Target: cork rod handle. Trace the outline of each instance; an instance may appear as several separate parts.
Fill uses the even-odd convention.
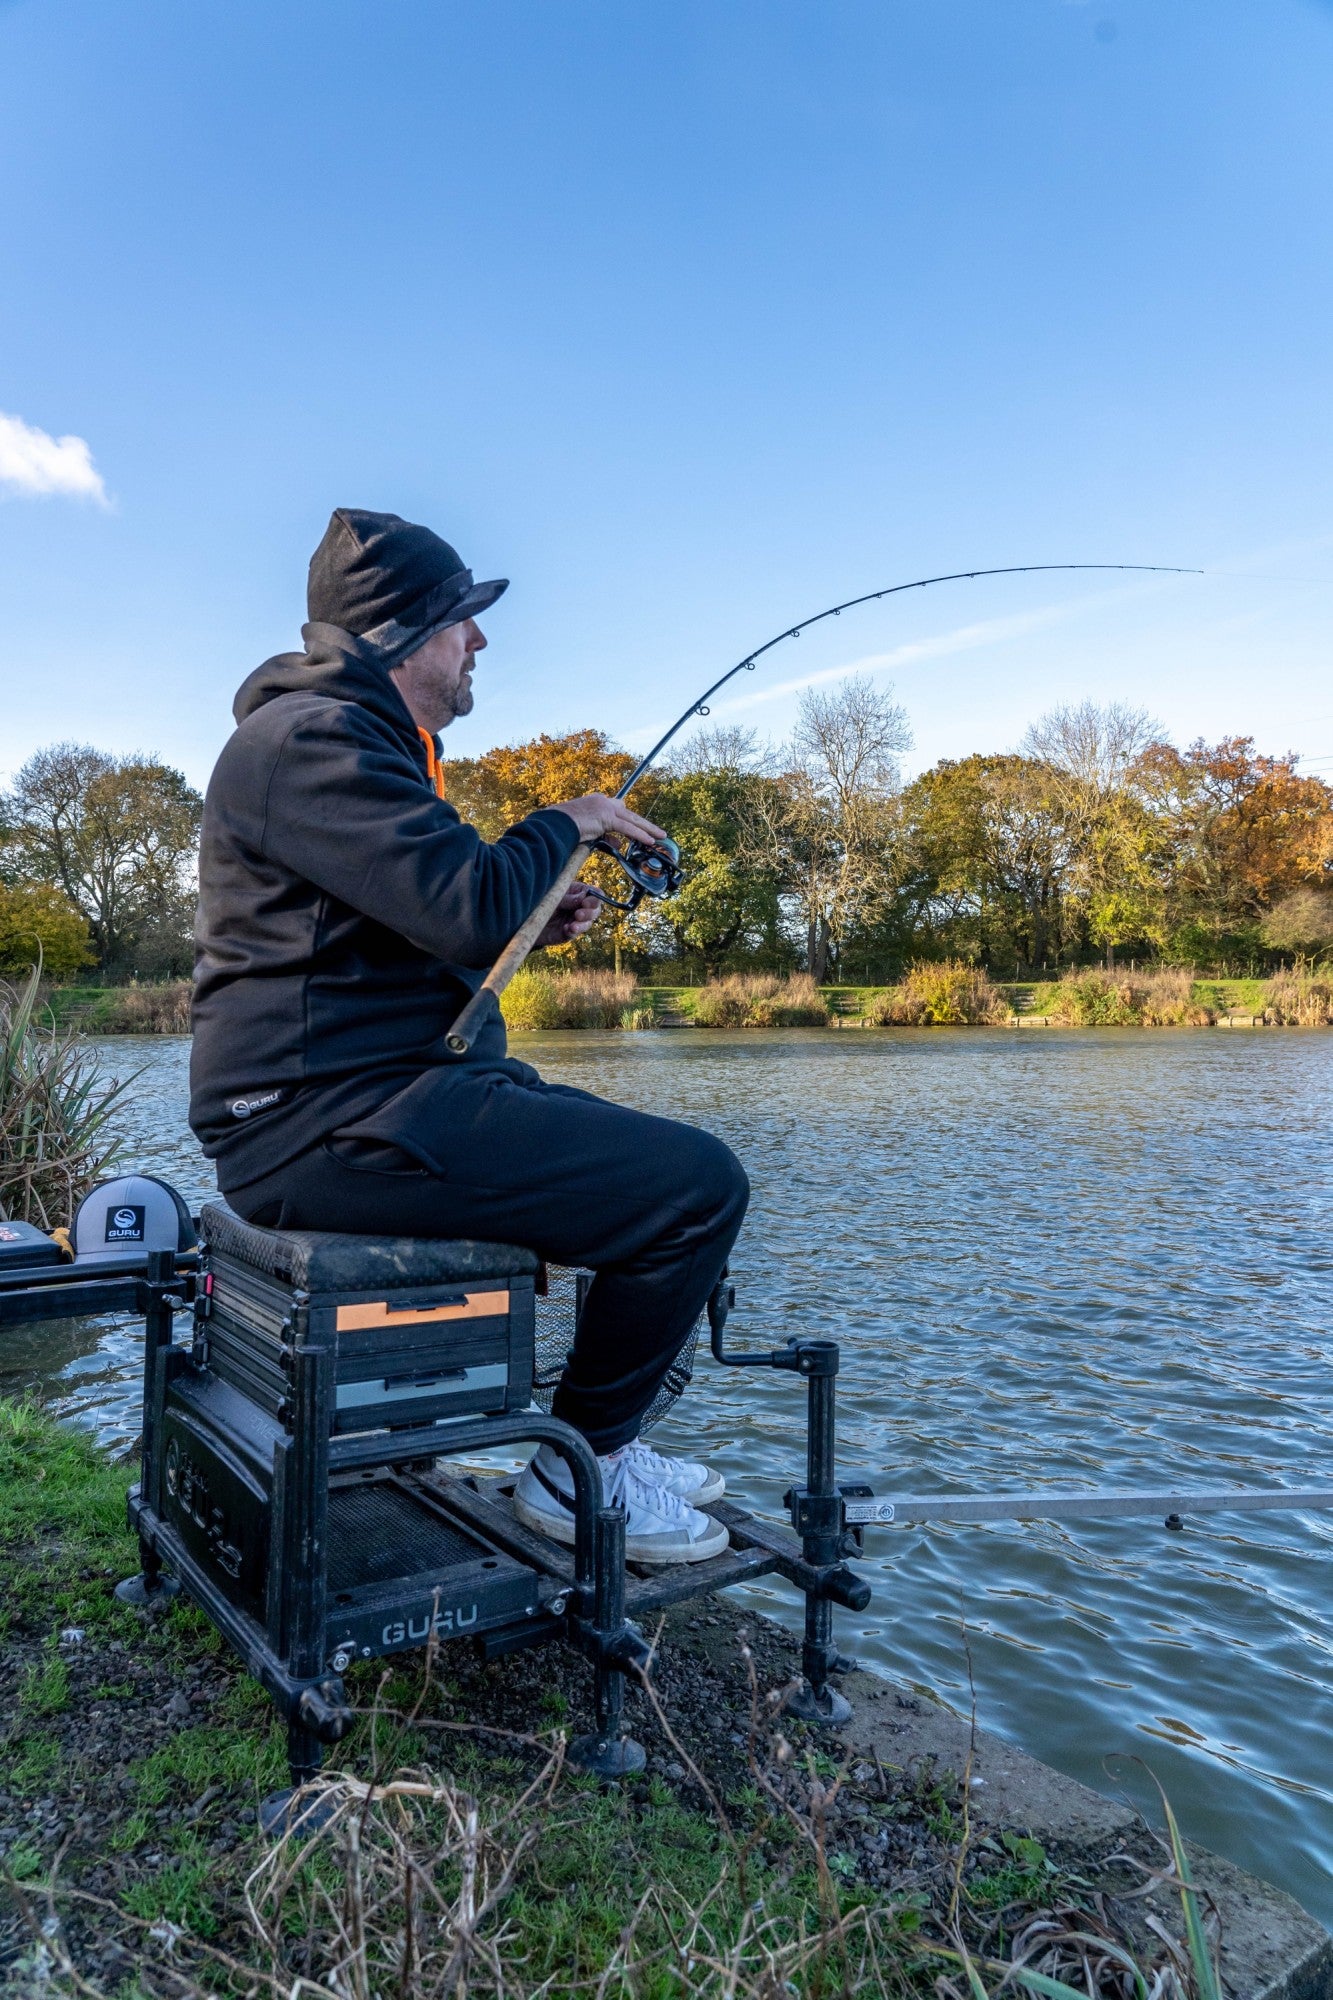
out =
[[[516,932],[479,987],[452,1024],[446,1037],[447,1048],[455,1055],[467,1055],[478,1031],[490,1014],[492,1002],[498,1005],[499,997],[524,962],[592,851],[590,844],[579,843],[547,893]]]

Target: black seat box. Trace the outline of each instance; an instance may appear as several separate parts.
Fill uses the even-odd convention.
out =
[[[296,1351],[318,1346],[332,1354],[332,1400],[327,1417],[331,1434],[428,1425],[456,1417],[521,1410],[532,1400],[536,1259],[525,1249],[502,1244],[267,1230],[245,1223],[223,1204],[206,1205],[201,1218],[202,1262],[195,1356],[280,1422],[289,1421]]]

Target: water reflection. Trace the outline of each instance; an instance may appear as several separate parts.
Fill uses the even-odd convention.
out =
[[[1055,1484],[1326,1483],[1333,1474],[1333,1430],[1325,1378],[1333,1287],[1330,1223],[1333,1037],[1310,1034],[976,1032],[524,1037],[522,1051],[551,1077],[718,1129],[748,1165],[756,1196],[737,1254],[739,1343],[774,1344],[799,1327],[844,1342],[839,1463],[885,1489],[949,1491]],[[1113,1781],[1146,1803],[1150,1788],[1123,1751],[1142,1750],[1197,1838],[1285,1885],[1331,1922],[1329,1801],[1333,1791],[1333,1648],[1327,1516],[1207,1516],[1175,1536],[1153,1521],[906,1526],[878,1535],[865,1568],[876,1590],[870,1611],[838,1624],[847,1649],[966,1708],[970,1661],[980,1719],[1103,1790]],[[662,1444],[716,1457],[742,1501],[773,1512],[798,1463],[791,1379],[718,1371],[705,1359],[691,1396],[659,1434]],[[138,1342],[132,1327],[76,1325],[25,1333],[22,1357],[0,1355],[0,1383],[39,1379],[58,1406],[116,1436],[137,1431]],[[147,1067],[128,1113],[136,1163],[165,1174],[197,1202],[212,1184],[184,1124],[186,1043],[104,1043],[110,1068]],[[769,1580],[751,1595],[780,1616],[796,1612],[784,1587]]]

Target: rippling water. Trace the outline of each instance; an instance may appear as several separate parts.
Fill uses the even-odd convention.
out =
[[[1332,1035],[1289,1033],[1003,1031],[528,1036],[520,1050],[550,1077],[715,1128],[746,1162],[756,1193],[736,1257],[739,1340],[777,1342],[799,1328],[841,1339],[839,1469],[901,1491],[1016,1489],[1041,1484],[1305,1484],[1333,1480],[1328,1358],[1333,1282]],[[1193,1836],[1284,1886],[1333,1923],[1333,1616],[1332,1519],[1316,1515],[1206,1516],[1178,1536],[1154,1521],[897,1528],[877,1533],[864,1568],[876,1591],[866,1615],[837,1614],[844,1647],[967,1708],[970,1666],[979,1720],[1091,1784],[1147,1797],[1135,1752],[1160,1776]],[[772,1512],[799,1465],[799,1392],[790,1378],[718,1371],[707,1358],[659,1440],[715,1458],[739,1499]],[[137,1330],[78,1321],[21,1335],[23,1352],[0,1350],[0,1390],[35,1379],[60,1408],[112,1436],[137,1431]],[[102,1057],[113,1070],[145,1069],[126,1117],[134,1162],[160,1171],[196,1200],[212,1183],[184,1123],[186,1042],[105,1041]],[[779,1588],[757,1593],[779,1616],[796,1617],[796,1600]]]

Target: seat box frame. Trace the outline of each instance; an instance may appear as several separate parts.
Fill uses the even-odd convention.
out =
[[[199,1259],[151,1251],[140,1272],[59,1280],[45,1267],[0,1288],[0,1324],[85,1312],[139,1310],[145,1322],[142,1468],[127,1502],[141,1568],[116,1588],[122,1602],[149,1608],[184,1592],[216,1626],[286,1719],[291,1787],[263,1802],[263,1823],[278,1830],[307,1808],[296,1795],[356,1719],[342,1679],[352,1662],[468,1638],[489,1657],[565,1636],[593,1666],[594,1724],[569,1746],[573,1762],[608,1777],[642,1768],[644,1751],[623,1732],[624,1675],[645,1673],[652,1657],[640,1623],[666,1606],[779,1571],[806,1593],[805,1683],[795,1705],[814,1720],[843,1720],[847,1707],[829,1682],[841,1661],[831,1635],[832,1604],[865,1608],[869,1588],[842,1563],[841,1499],[833,1480],[833,1395],[839,1350],[833,1341],[798,1342],[754,1360],[808,1375],[807,1483],[787,1499],[806,1508],[802,1537],[724,1502],[709,1510],[729,1527],[730,1548],[706,1562],[646,1570],[626,1567],[624,1512],[603,1505],[599,1466],[581,1433],[531,1405],[536,1257],[510,1246],[287,1234],[255,1230],[218,1203],[203,1210]],[[465,1461],[543,1441],[565,1459],[574,1483],[574,1544],[568,1549],[527,1528],[512,1511],[512,1481],[467,1470]],[[377,1428],[347,1429],[339,1385],[390,1380],[390,1367],[346,1309],[377,1305],[374,1326],[394,1329],[393,1370],[405,1353],[431,1381],[421,1395],[371,1409]],[[507,1381],[479,1391],[494,1408],[460,1408],[456,1343],[471,1341],[479,1318],[485,1339],[504,1348]],[[509,1290],[508,1312],[450,1313],[460,1297]],[[721,1361],[729,1292],[723,1282],[710,1300],[713,1354]],[[189,1338],[177,1338],[175,1322],[190,1313]]]

